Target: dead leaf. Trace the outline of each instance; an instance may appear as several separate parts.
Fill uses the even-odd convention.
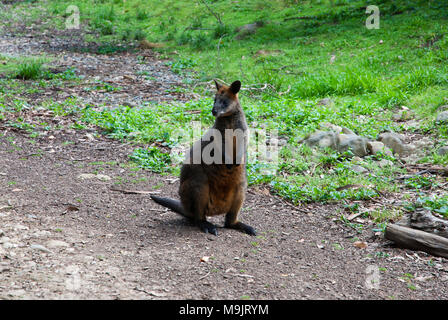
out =
[[[367,248],[367,243],[365,242],[359,241],[357,241],[353,243],[355,247],[362,249]]]
[[[64,212],[61,214],[64,215],[69,212],[75,211],[79,211],[79,208],[76,206],[72,205],[68,205],[68,206]]]

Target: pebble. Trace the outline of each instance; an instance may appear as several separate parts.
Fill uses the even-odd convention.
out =
[[[48,253],[51,253],[51,251],[45,247],[39,244],[32,244],[30,247],[31,249],[40,251]]]
[[[69,247],[70,245],[67,243],[63,241],[57,240],[51,240],[47,242],[46,241],[46,246],[49,248],[65,247]]]
[[[369,171],[365,168],[359,165],[354,165],[351,167],[352,171],[353,171],[357,173],[365,173]]]
[[[379,167],[383,168],[389,166],[393,166],[393,162],[391,160],[385,159],[381,159],[378,164],[379,166]]]
[[[440,113],[439,113],[436,118],[436,124],[443,124],[448,123],[448,111],[444,111]]]
[[[438,155],[443,156],[447,154],[448,154],[448,146],[444,146],[440,148],[439,148],[437,152]]]

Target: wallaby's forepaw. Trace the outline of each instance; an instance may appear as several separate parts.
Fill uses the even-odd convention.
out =
[[[202,221],[198,223],[200,228],[203,232],[212,234],[216,236],[217,236],[217,227],[211,223],[206,221]]]

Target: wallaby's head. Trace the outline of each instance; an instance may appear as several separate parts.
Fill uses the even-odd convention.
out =
[[[239,111],[240,107],[237,94],[241,87],[241,82],[237,80],[233,82],[230,86],[223,85],[214,80],[216,85],[217,91],[215,96],[213,108],[212,113],[216,118],[229,116]]]

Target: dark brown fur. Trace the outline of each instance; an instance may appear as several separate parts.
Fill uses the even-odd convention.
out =
[[[243,223],[238,221],[238,216],[244,200],[247,186],[246,167],[247,140],[242,144],[243,152],[242,161],[237,161],[237,147],[236,138],[233,136],[233,155],[231,163],[225,162],[226,155],[223,148],[223,164],[216,163],[206,164],[202,160],[200,164],[184,163],[181,169],[179,194],[181,201],[151,196],[153,200],[195,221],[202,231],[217,234],[216,227],[207,221],[205,217],[225,214],[225,227],[237,229],[252,235],[257,234],[253,228]],[[224,141],[225,129],[240,130],[247,134],[247,126],[244,114],[239,102],[237,94],[242,84],[237,80],[230,86],[221,85],[215,81],[217,89],[214,106],[212,111],[216,119],[213,128],[220,131]],[[198,142],[201,151],[214,140],[202,140]],[[193,147],[190,151],[190,159],[193,158]]]

